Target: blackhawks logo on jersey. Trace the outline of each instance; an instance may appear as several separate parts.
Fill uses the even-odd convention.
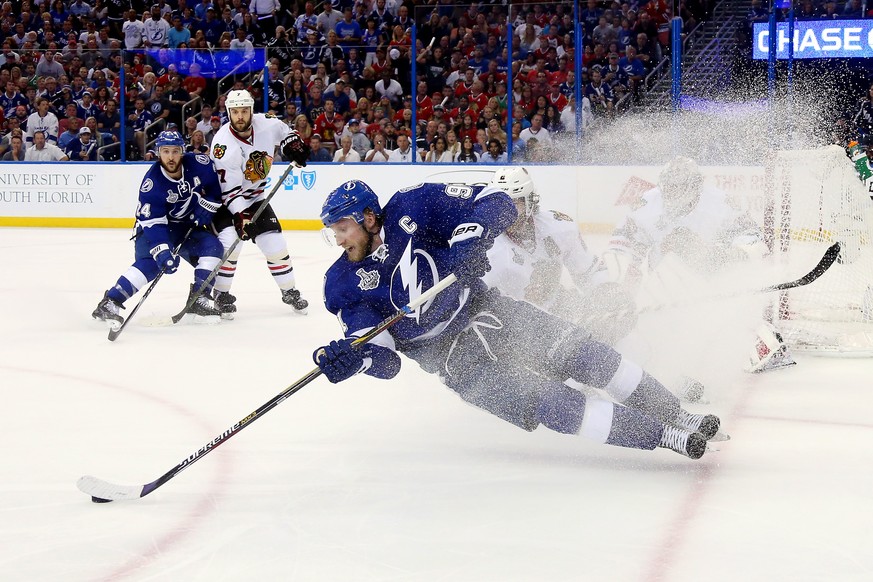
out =
[[[256,182],[265,179],[269,173],[272,163],[272,157],[263,151],[254,151],[250,153],[249,158],[246,162],[245,166],[244,175],[247,180],[251,182]]]
[[[222,145],[216,144],[213,149],[213,156],[217,159],[221,159],[225,155],[226,151],[226,146]]]

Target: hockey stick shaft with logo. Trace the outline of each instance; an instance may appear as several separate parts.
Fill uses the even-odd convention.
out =
[[[110,329],[108,336],[109,341],[115,341],[145,301],[165,272],[165,266],[160,271],[154,280],[144,293],[137,305],[133,308],[128,316],[117,329]],[[173,255],[178,255],[182,246],[187,240],[193,231],[193,226],[187,232],[181,241],[173,251]]]
[[[188,300],[183,310],[172,317],[172,323],[175,324],[179,322],[211,283],[224,264],[230,257],[238,245],[243,241],[238,236],[224,254],[219,263],[207,276],[196,291]],[[290,163],[268,195],[261,203],[259,208],[252,216],[250,220],[253,224],[257,220],[267,207],[273,196],[278,192],[279,188],[293,169],[297,167],[295,163]]]
[[[212,439],[156,480],[141,486],[118,485],[90,476],[82,476],[77,483],[79,490],[92,497],[92,501],[99,503],[121,500],[129,500],[144,497],[163,485],[268,412],[289,397],[297,392],[322,374],[321,369],[317,367],[220,434]],[[430,301],[438,294],[456,281],[455,275],[450,274],[368,332],[354,341],[352,345],[363,345],[413,312],[419,307]]]

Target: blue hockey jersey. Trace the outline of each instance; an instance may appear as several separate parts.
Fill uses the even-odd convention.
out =
[[[192,211],[198,203],[197,196],[201,196],[210,201],[220,203],[221,199],[221,188],[211,160],[208,155],[187,153],[182,156],[182,177],[177,181],[166,176],[159,162],[152,165],[142,180],[136,212],[136,232],[145,236],[150,248],[163,244],[170,245],[170,229],[186,229],[193,226]]]
[[[494,239],[518,217],[515,205],[506,193],[493,187],[430,183],[398,191],[383,208],[382,245],[363,261],[351,263],[345,254],[330,267],[325,276],[324,286],[325,304],[330,312],[337,315],[347,337],[360,335],[400,309],[454,270],[453,255],[450,244],[470,237],[465,233],[476,233],[479,224],[478,234]],[[455,283],[389,329],[394,344],[376,343],[402,352],[405,346],[413,346],[444,333],[459,332],[469,321],[467,309],[471,295],[485,290],[485,285],[480,281],[471,289]]]

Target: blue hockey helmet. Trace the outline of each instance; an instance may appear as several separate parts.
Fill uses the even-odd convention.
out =
[[[359,180],[350,180],[332,191],[327,197],[322,207],[321,220],[326,227],[336,223],[343,218],[349,217],[361,224],[364,220],[364,210],[369,209],[378,216],[382,211],[377,195],[367,184]]]
[[[185,141],[179,132],[171,130],[163,131],[159,134],[154,143],[155,150],[159,150],[161,147],[168,146],[176,146],[181,147],[184,151],[185,145]]]

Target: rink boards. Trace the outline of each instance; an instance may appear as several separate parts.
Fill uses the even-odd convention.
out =
[[[63,163],[21,163],[0,165],[0,226],[69,227],[131,227],[140,181],[150,165],[142,163],[117,164],[67,162]],[[312,164],[302,169],[293,169],[271,202],[286,230],[309,230],[322,228],[318,218],[323,200],[330,191],[349,179],[365,180],[385,200],[396,190],[425,181],[474,183],[487,181],[496,166],[428,164]],[[632,166],[581,166],[528,165],[544,208],[560,211],[575,218],[585,233],[608,233],[643,192],[656,182],[660,167]],[[753,216],[760,217],[764,206],[764,167],[702,167],[708,181],[729,193],[736,206],[751,211]],[[277,164],[272,167],[264,188],[269,193],[288,165]]]

